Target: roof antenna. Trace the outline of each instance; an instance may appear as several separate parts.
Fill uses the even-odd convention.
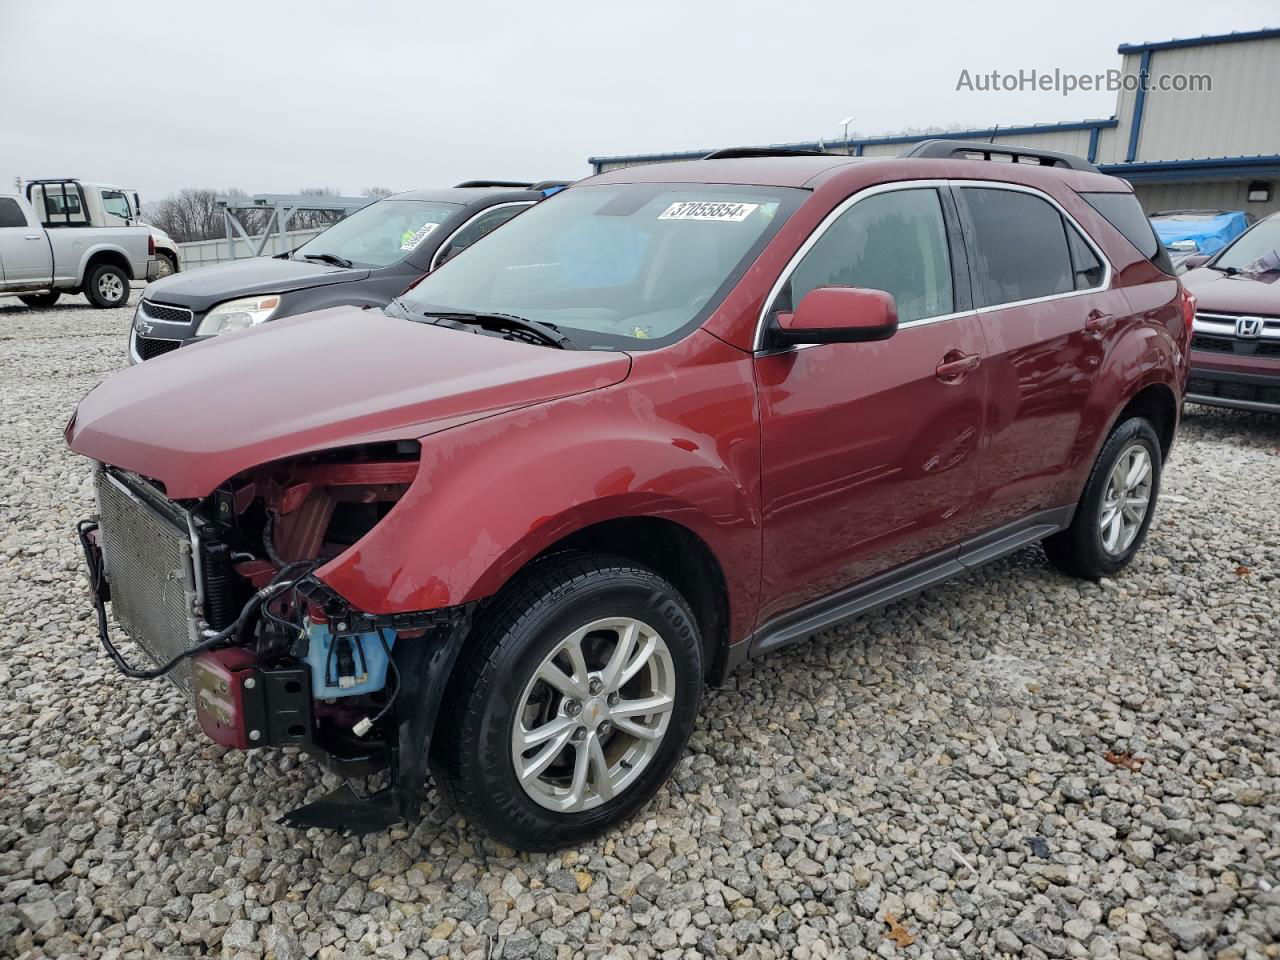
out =
[[[999,127],[997,123],[993,129],[990,137],[988,143],[994,143],[994,137],[997,135]]]

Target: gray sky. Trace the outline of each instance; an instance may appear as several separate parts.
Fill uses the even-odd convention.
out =
[[[646,0],[642,3],[433,3],[426,0],[146,2],[0,0],[0,35],[7,37],[0,63],[0,190],[11,189],[13,178],[68,175],[135,186],[148,201],[185,186],[238,187],[254,194],[328,185],[353,194],[376,184],[398,189],[447,185],[468,178],[538,179],[585,176],[587,156],[839,137],[841,118],[853,114],[852,131],[872,135],[931,125],[989,126],[1107,117],[1116,109],[1114,93],[982,93],[955,90],[959,73],[1032,68],[1094,73],[1118,66],[1117,44],[1280,25],[1274,0],[1124,2],[1083,0],[1045,6],[1014,0],[981,3],[911,0],[866,5],[843,0]]]

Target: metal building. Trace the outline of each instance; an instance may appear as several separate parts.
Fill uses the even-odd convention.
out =
[[[866,156],[895,156],[909,144],[935,137],[987,141],[1057,150],[1087,157],[1104,171],[1130,180],[1147,211],[1187,208],[1242,209],[1259,216],[1280,210],[1280,71],[1280,28],[1121,45],[1120,86],[1115,115],[1111,118],[916,135],[842,139],[773,145]],[[673,153],[589,158],[589,163],[599,172],[637,164],[699,158],[713,148]],[[1210,78],[1207,84],[1185,81],[1193,75]],[[1202,89],[1172,89],[1180,76],[1185,87],[1198,86]]]

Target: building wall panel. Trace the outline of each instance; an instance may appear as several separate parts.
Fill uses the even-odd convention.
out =
[[[1151,57],[1151,75],[1208,74],[1212,79],[1211,93],[1152,91],[1146,97],[1137,160],[1167,160],[1280,154],[1280,38],[1262,40],[1154,51]]]

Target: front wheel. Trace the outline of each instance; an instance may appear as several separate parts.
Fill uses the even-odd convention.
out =
[[[459,810],[476,819],[494,838],[522,850],[552,850],[582,842],[633,815],[664,784],[683,752],[694,723],[703,682],[701,638],[688,605],[673,586],[655,572],[619,558],[568,553],[539,562],[507,588],[481,616],[450,682],[441,719],[433,738],[432,765],[435,782]]]
[[[127,300],[130,292],[130,281],[126,273],[120,267],[110,264],[103,264],[94,268],[90,273],[84,292],[93,305],[100,308],[111,308],[123,306]]]
[[[1071,525],[1065,530],[1046,539],[1043,547],[1051,563],[1066,574],[1091,579],[1113,575],[1129,563],[1144,541],[1154,514],[1162,472],[1161,448],[1154,430],[1146,419],[1135,417],[1125,421],[1115,428],[1101,451],[1088,480]]]

